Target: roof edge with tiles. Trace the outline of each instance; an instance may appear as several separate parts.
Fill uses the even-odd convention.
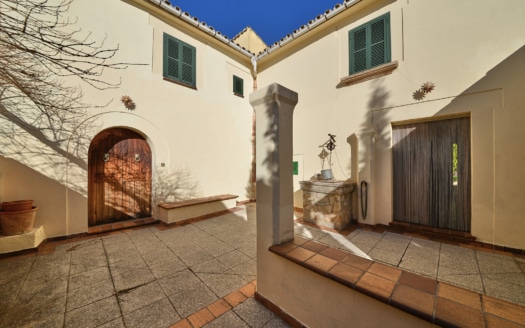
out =
[[[246,56],[251,58],[256,55],[233,41],[219,31],[208,25],[204,21],[200,21],[197,17],[191,15],[187,12],[183,12],[180,7],[176,6],[172,6],[170,2],[166,0],[144,0],[156,5],[168,12],[175,17],[187,23],[197,29],[209,35],[222,42]]]
[[[328,9],[294,31],[265,49],[258,54],[254,54],[234,41],[235,38],[230,39],[219,31],[208,25],[203,21],[201,22],[197,17],[191,16],[188,12],[184,12],[177,6],[172,6],[168,0],[143,0],[158,6],[186,23],[224,43],[244,55],[256,60],[269,55],[287,44],[304,35],[349,8],[361,2],[363,0],[345,0],[341,3],[336,4],[332,9]]]
[[[362,1],[363,0],[343,0],[345,2],[336,4],[332,9],[328,9],[322,14],[320,14],[313,19],[311,19],[308,23],[301,26],[290,34],[287,35],[264,50],[258,54],[256,58],[257,60],[268,55],[281,48],[285,45],[300,37],[322,24],[344,11]]]

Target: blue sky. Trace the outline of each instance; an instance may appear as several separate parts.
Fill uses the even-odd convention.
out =
[[[343,0],[265,0],[261,1],[247,0],[171,0],[171,4],[178,7],[194,16],[230,38],[235,36],[247,26],[251,27],[263,40],[269,46],[292,32],[318,15],[334,7],[338,2],[342,4]]]

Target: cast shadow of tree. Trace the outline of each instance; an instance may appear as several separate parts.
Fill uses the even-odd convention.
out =
[[[4,0],[0,12],[0,44],[2,56],[0,56],[0,119],[2,123],[0,129],[0,155],[14,159],[47,175],[47,170],[51,172],[49,176],[63,184],[68,178],[58,168],[67,161],[83,171],[87,170],[87,151],[90,139],[93,135],[94,121],[89,121],[89,109],[106,106],[110,103],[99,105],[84,103],[80,84],[88,85],[101,91],[120,87],[120,78],[116,81],[108,80],[104,74],[106,70],[124,70],[130,65],[141,65],[139,64],[122,63],[115,60],[118,47],[105,47],[105,40],[93,40],[90,33],[83,32],[70,17],[69,11],[72,0],[56,2],[49,0],[20,2],[15,0]]]

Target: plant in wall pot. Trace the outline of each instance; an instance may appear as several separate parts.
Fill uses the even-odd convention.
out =
[[[0,222],[1,234],[7,236],[18,235],[32,231],[34,222],[36,215],[37,207],[32,206],[33,202],[32,200],[16,200],[18,201],[2,202],[2,209],[0,212]]]

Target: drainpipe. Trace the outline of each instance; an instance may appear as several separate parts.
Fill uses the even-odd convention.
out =
[[[251,137],[252,143],[252,148],[251,171],[251,190],[250,201],[256,201],[256,115],[255,110],[256,109],[252,108],[252,133]],[[257,59],[254,54],[251,58],[252,69],[253,87],[253,92],[257,91]]]

